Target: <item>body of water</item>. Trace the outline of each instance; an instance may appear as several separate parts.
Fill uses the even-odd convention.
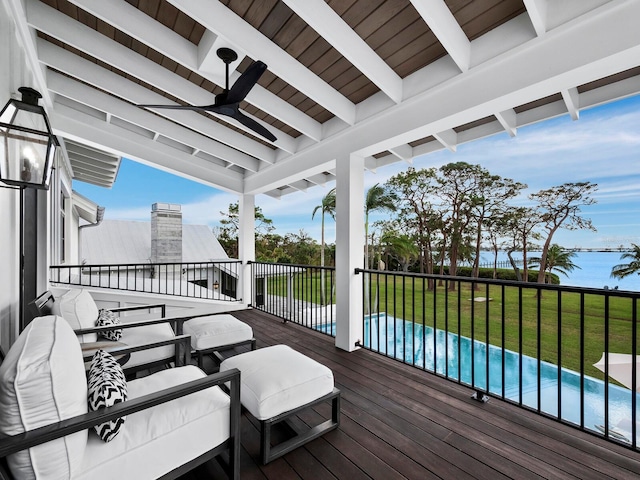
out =
[[[620,260],[622,252],[576,252],[572,260],[574,264],[581,268],[568,272],[568,277],[558,273],[562,285],[596,288],[612,288],[617,287],[622,290],[640,291],[640,275],[634,274],[622,280],[615,279],[610,276],[612,267],[618,264],[624,263],[628,263],[628,260]],[[481,264],[493,263],[493,254],[489,252],[483,252],[481,255]],[[508,261],[507,253],[501,252],[498,255],[498,261]],[[521,254],[515,253],[512,255],[514,259],[522,259]],[[539,257],[540,252],[534,252],[527,255]]]
[[[565,369],[559,369],[556,365],[492,345],[487,344],[440,330],[434,331],[432,327],[406,322],[381,313],[365,319],[364,343],[366,347],[395,358],[476,387],[517,402],[578,425],[583,421],[585,428],[595,431],[605,423],[605,382],[585,375],[582,379],[585,387],[582,391],[580,373]],[[631,436],[630,424],[632,404],[632,391],[610,384],[608,390],[609,425],[613,432],[620,432],[626,442]],[[640,394],[636,394],[637,418],[640,419]],[[582,395],[585,409],[580,409]]]

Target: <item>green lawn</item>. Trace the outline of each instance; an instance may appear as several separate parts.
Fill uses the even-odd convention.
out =
[[[502,329],[504,325],[504,348],[536,358],[540,350],[540,359],[579,372],[581,363],[579,345],[584,344],[584,373],[602,379],[604,374],[591,365],[599,360],[605,348],[605,299],[603,295],[583,294],[584,308],[583,325],[581,325],[581,294],[556,291],[544,291],[541,298],[537,297],[536,290],[532,288],[481,284],[479,289],[472,292],[470,283],[462,283],[457,291],[446,291],[444,286],[436,285],[436,289],[429,289],[426,278],[373,274],[369,289],[372,311],[386,312],[388,315],[485,341],[488,332],[489,344],[503,346]],[[615,296],[613,291],[608,307],[609,327],[608,335],[610,352],[631,353],[632,337],[633,299]],[[294,275],[292,286],[294,298],[320,304],[320,274],[307,272]],[[271,278],[268,285],[269,293],[286,296],[286,287],[283,279]],[[487,297],[493,300],[484,303],[471,301],[472,294],[476,297]],[[326,285],[326,300],[331,299],[330,287]],[[522,325],[522,349],[520,349],[520,325]],[[637,335],[640,344],[640,330]],[[563,342],[558,345],[559,336]]]

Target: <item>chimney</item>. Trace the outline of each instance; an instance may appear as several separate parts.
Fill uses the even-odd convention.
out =
[[[164,203],[155,203],[152,205],[151,218],[151,263],[181,263],[182,259],[182,217],[180,205]]]

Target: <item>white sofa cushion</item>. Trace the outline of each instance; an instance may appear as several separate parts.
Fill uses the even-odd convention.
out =
[[[334,380],[332,372],[329,368],[285,345],[276,345],[237,355],[224,360],[219,367],[221,372],[237,367],[241,373],[241,402],[253,416],[260,420],[265,420],[308,403],[332,392],[334,387]]]
[[[94,355],[89,369],[88,378],[88,404],[91,411],[96,411],[126,401],[127,397],[127,382],[121,366],[111,354],[102,350],[98,350]],[[113,420],[94,426],[94,429],[103,441],[108,442],[114,439],[123,427],[127,416],[123,416]]]
[[[14,435],[75,416],[87,413],[87,386],[82,355],[78,340],[68,322],[57,316],[37,317],[26,327],[9,351],[6,358],[0,367],[0,432]],[[81,465],[87,442],[87,431],[85,430],[12,455],[8,457],[8,463],[15,478],[59,479],[72,477],[76,469]]]
[[[253,339],[252,327],[228,314],[220,314],[194,318],[185,322],[183,328],[184,334],[191,335],[191,345],[194,350],[203,350],[237,343]]]
[[[73,330],[95,328],[99,312],[94,300],[88,291],[83,289],[71,289],[61,297],[56,299],[53,304],[53,313],[62,317],[69,322]],[[97,341],[97,334],[93,334],[78,335],[80,342],[84,343]]]
[[[213,387],[128,416],[126,426],[115,439],[106,444],[91,430],[81,471],[75,478],[79,480],[99,480],[157,478],[220,444],[229,437],[229,398],[219,387]],[[151,393],[204,377],[204,373],[194,365],[164,370],[148,376],[128,382],[129,400]]]
[[[146,326],[123,329],[123,334],[120,340],[128,346],[134,346],[156,342],[175,338],[175,334],[169,323],[160,323]],[[171,345],[167,346],[154,348],[132,353],[129,360],[124,365],[124,369],[163,359],[171,358],[175,356],[175,347]]]

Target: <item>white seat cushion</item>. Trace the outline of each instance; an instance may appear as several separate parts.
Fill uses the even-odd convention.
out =
[[[230,436],[229,419],[230,399],[219,387],[213,387],[128,416],[123,429],[111,442],[105,443],[91,430],[81,471],[75,478],[79,480],[97,480],[157,478],[220,444]],[[194,365],[164,370],[146,377],[128,382],[129,400],[167,388],[204,377],[204,373]]]
[[[13,435],[17,434],[79,415],[87,413],[87,384],[81,350],[78,340],[67,321],[56,315],[35,318],[23,331],[9,351],[0,368],[0,432]],[[7,459],[14,478],[60,479],[72,477],[81,464],[87,443],[87,431],[85,430],[12,455]]]
[[[245,323],[228,314],[221,314],[195,318],[189,320],[184,323],[184,333],[191,335],[191,345],[194,350],[203,350],[247,341],[253,338],[252,328]]]
[[[224,360],[220,366],[220,372],[237,367],[241,372],[241,402],[253,416],[260,420],[265,420],[308,403],[332,392],[334,387],[334,378],[331,370],[327,367],[285,345],[277,345],[237,355]]]
[[[93,298],[87,290],[81,289],[71,289],[61,297],[56,299],[53,304],[53,314],[61,316],[68,321],[73,330],[94,328],[99,315],[99,311]],[[97,334],[93,333],[78,336],[80,342],[84,343],[97,341]]]
[[[123,329],[123,333],[120,341],[124,343],[128,346],[134,346],[156,342],[175,338],[175,334],[169,323],[160,323],[146,326]],[[167,346],[154,348],[132,353],[129,360],[124,365],[124,369],[175,356],[175,347],[171,345]]]

